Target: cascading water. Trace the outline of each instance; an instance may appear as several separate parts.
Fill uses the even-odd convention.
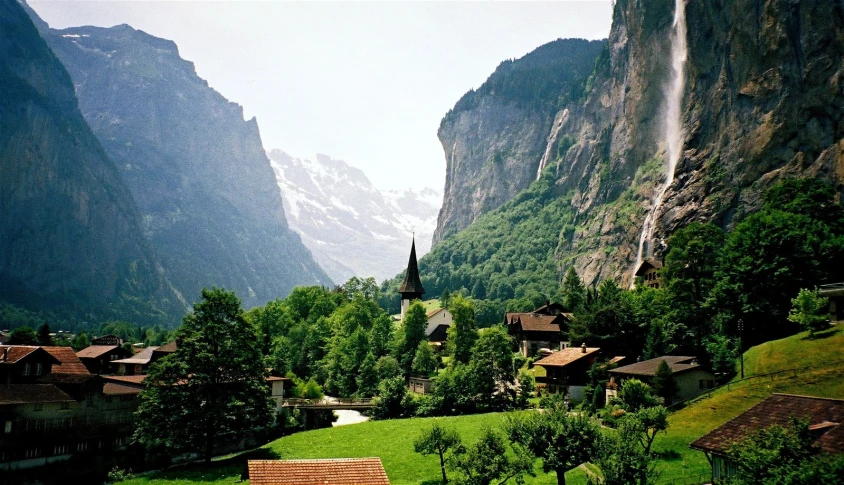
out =
[[[685,66],[687,58],[687,32],[684,0],[675,0],[675,7],[671,48],[671,77],[665,93],[665,141],[666,145],[665,156],[667,164],[665,181],[653,200],[651,209],[645,219],[639,241],[637,256],[631,275],[631,288],[635,279],[634,275],[646,256],[651,256],[653,252],[653,246],[652,241],[657,215],[662,205],[665,194],[674,181],[674,173],[682,152],[684,136],[682,125],[682,104],[685,87]]]
[[[550,133],[547,140],[546,147],[538,167],[536,180],[538,181],[551,155],[552,150],[557,140],[557,138],[561,129],[568,117],[569,109],[564,109],[561,113],[556,116]]]

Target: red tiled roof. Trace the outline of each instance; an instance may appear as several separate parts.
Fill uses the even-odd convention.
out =
[[[107,353],[112,350],[113,350],[119,347],[115,345],[92,345],[80,351],[75,355],[80,358],[95,358]]]
[[[65,402],[74,401],[74,399],[56,386],[52,384],[20,384],[8,386],[0,386],[0,405],[36,403],[41,402]]]
[[[143,389],[140,387],[128,385],[112,382],[105,382],[103,389],[103,394],[108,395],[135,395],[139,394]]]
[[[765,400],[728,422],[691,443],[691,448],[723,455],[727,452],[731,445],[757,431],[774,425],[787,426],[791,424],[793,418],[808,419],[812,435],[815,439],[815,443],[824,453],[844,454],[844,400],[818,397],[781,394],[773,394]]]
[[[571,347],[558,351],[556,351],[533,364],[545,367],[551,366],[562,367],[570,364],[580,359],[600,351],[600,348],[586,348],[585,353],[581,347]]]
[[[119,383],[142,384],[147,375],[115,376],[117,375],[105,375],[101,377],[107,381],[113,381]]]
[[[48,347],[41,347],[62,363],[60,365],[52,365],[51,374],[70,374],[91,375],[90,373],[75,353],[71,347]]]
[[[509,325],[517,325],[520,321],[522,330],[523,331],[560,332],[560,316],[556,315],[550,315],[531,313],[506,313],[506,320]]]
[[[39,347],[35,346],[13,345],[11,346],[0,346],[0,363],[14,363],[38,349]]]
[[[663,356],[610,370],[610,373],[629,375],[650,376],[654,376],[662,360],[665,360],[673,374],[687,371],[699,367],[698,363],[690,363],[696,359],[694,356]]]
[[[389,485],[389,481],[383,467],[380,458],[346,458],[342,459],[284,460],[248,460],[248,468],[251,485]]]

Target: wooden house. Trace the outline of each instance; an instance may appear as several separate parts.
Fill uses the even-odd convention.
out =
[[[535,356],[540,349],[544,348],[554,350],[559,349],[562,343],[566,341],[565,337],[572,314],[564,312],[562,305],[548,302],[548,303],[528,313],[514,312],[506,312],[504,323],[509,335],[514,339],[516,349],[525,357]]]
[[[580,347],[571,347],[556,351],[534,363],[534,375],[538,388],[552,394],[563,393],[571,400],[580,401],[584,399],[584,392],[588,379],[587,372],[600,354],[600,348],[589,348],[584,345]]]
[[[645,286],[653,288],[660,288],[662,285],[662,278],[660,274],[663,264],[661,261],[654,259],[645,259],[640,265],[635,273],[635,277],[641,277]]]
[[[823,285],[819,286],[819,295],[828,299],[829,303],[829,317],[831,323],[836,324],[844,321],[844,283],[839,283]]]
[[[663,356],[616,368],[609,371],[612,380],[607,390],[607,401],[615,396],[615,386],[621,386],[626,379],[635,378],[646,383],[651,384],[661,361],[665,361],[668,365],[677,384],[678,391],[674,398],[674,402],[686,400],[713,388],[715,384],[714,375],[708,370],[699,365],[696,358],[691,356]]]
[[[92,374],[113,374],[117,372],[120,366],[113,361],[125,358],[130,357],[132,352],[118,345],[92,345],[83,349],[76,353],[77,356]]]

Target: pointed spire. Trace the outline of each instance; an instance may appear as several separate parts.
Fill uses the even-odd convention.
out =
[[[399,288],[399,292],[402,296],[402,299],[413,299],[420,298],[425,292],[424,288],[419,277],[416,253],[415,248],[415,237],[414,235],[411,249],[410,256],[404,280]]]

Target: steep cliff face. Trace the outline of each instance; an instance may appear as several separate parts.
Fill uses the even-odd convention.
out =
[[[447,236],[465,228],[482,214],[498,207],[536,180],[539,163],[551,156],[557,141],[553,128],[562,121],[554,116],[559,106],[572,96],[592,70],[595,59],[603,47],[603,42],[568,39],[555,41],[540,47],[522,58],[503,62],[481,87],[467,93],[443,119],[438,132],[447,159],[447,171],[444,199],[433,241],[435,245]]]
[[[90,313],[133,319],[141,323],[163,323],[168,319],[161,309],[171,311],[181,306],[170,289],[140,228],[140,217],[129,191],[79,111],[70,76],[39,35],[31,20],[16,1],[0,1],[0,169],[0,299],[35,310],[47,309],[73,316]]]
[[[330,279],[316,264],[298,236],[288,228],[273,171],[263,149],[255,118],[244,121],[242,107],[225,99],[196,74],[193,64],[180,58],[176,44],[124,25],[106,29],[85,27],[50,32],[46,38],[73,78],[83,115],[124,177],[143,217],[143,229],[152,242],[174,284],[188,300],[197,298],[202,287],[219,286],[236,291],[248,307],[287,295],[295,285],[330,284]]]
[[[683,75],[685,82],[681,105],[682,153],[673,179],[657,212],[653,247],[658,256],[664,237],[692,220],[711,220],[727,227],[743,214],[756,209],[763,190],[785,176],[820,176],[844,190],[844,88],[844,8],[838,2],[790,2],[782,0],[750,0],[733,2],[691,2],[685,7],[688,51]],[[665,102],[669,71],[674,0],[617,1],[607,52],[598,59],[584,102],[568,102],[556,113],[556,125],[545,134],[566,141],[545,164],[557,195],[571,197],[574,229],[562,234],[554,256],[562,268],[573,263],[587,282],[609,277],[628,282],[643,224],[659,185],[665,178]],[[469,211],[476,206],[470,202],[477,193],[499,194],[500,188],[482,184],[467,191],[445,187],[455,200],[465,201],[460,210]],[[512,163],[520,168],[502,173],[502,178],[518,178],[530,167],[536,167],[535,155]],[[449,174],[461,166],[449,160]]]

